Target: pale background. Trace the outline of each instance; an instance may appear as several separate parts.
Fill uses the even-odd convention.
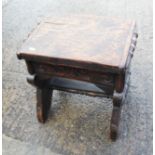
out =
[[[3,155],[13,154],[20,155],[49,155],[53,154],[76,155],[152,155],[152,77],[152,41],[153,37],[152,18],[152,1],[146,0],[66,0],[35,0],[31,1],[25,0],[3,0],[3,43],[2,41],[3,49]],[[35,116],[35,89],[26,83],[27,72],[25,62],[17,60],[16,53],[29,33],[44,17],[51,16],[62,16],[70,14],[80,14],[112,16],[129,19],[135,19],[137,22],[139,35],[137,47],[132,63],[132,69],[131,84],[128,95],[128,102],[123,106],[120,127],[120,136],[116,142],[112,143],[108,137],[112,106],[112,100],[103,98],[96,98],[54,91],[53,104],[48,122],[44,125],[38,123]]]

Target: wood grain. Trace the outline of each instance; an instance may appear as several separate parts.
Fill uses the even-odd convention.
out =
[[[21,49],[18,54],[19,58],[24,58],[28,60],[38,61],[38,59],[44,62],[50,63],[52,62],[58,65],[68,65],[63,63],[67,62],[65,61],[71,62],[67,64],[77,66],[79,61],[81,65],[86,64],[97,64],[102,66],[100,70],[103,68],[108,68],[109,71],[116,71],[125,67],[125,65],[128,55],[128,51],[130,47],[132,39],[132,36],[135,30],[136,26],[134,21],[130,21],[122,20],[116,18],[96,17],[85,17],[72,16],[74,17],[54,18],[49,19],[39,24],[39,25],[32,33],[23,45]]]

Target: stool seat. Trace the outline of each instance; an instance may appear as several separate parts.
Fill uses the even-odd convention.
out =
[[[134,21],[130,21],[122,20],[116,18],[112,18],[88,16],[81,16],[83,17],[75,16],[59,18],[53,18],[47,19],[40,23],[34,31],[30,35],[30,36],[23,45],[19,53],[18,52],[19,57],[29,60],[38,61],[38,60],[47,63],[51,63],[57,65],[65,65],[83,68],[87,69],[100,70],[106,69],[111,72],[117,72],[124,68],[129,54],[129,50],[135,40],[135,36],[136,26]]]
[[[51,105],[52,93],[54,89],[75,93],[79,93],[94,96],[99,96],[112,97],[113,103],[113,107],[110,128],[110,135],[112,140],[116,140],[118,134],[118,130],[121,111],[121,107],[125,101],[130,79],[130,69],[131,59],[136,46],[137,37],[135,21],[125,20],[114,18],[91,16],[69,16],[67,17],[57,17],[49,18],[38,24],[37,28],[32,31],[17,54],[18,58],[26,61],[28,72],[32,75],[26,79],[31,84],[37,88],[37,117],[39,122],[44,123],[47,119],[49,110]]]

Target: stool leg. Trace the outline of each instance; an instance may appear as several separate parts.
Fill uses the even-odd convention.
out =
[[[48,79],[41,79],[37,76],[29,76],[27,79],[28,83],[36,87],[37,89],[36,95],[37,101],[36,109],[38,121],[42,123],[46,123],[44,122],[46,121],[48,117],[48,113],[50,109],[52,98],[52,94],[53,90],[49,88],[48,87]]]
[[[122,102],[122,94],[114,93],[113,100],[113,107],[111,120],[110,131],[110,135],[111,139],[115,141],[117,139],[118,133],[119,124],[121,112]]]
[[[46,119],[47,121],[49,110],[50,110],[52,95],[52,90],[48,88],[37,88],[37,106],[36,108],[38,121],[42,123],[45,123]]]
[[[111,120],[110,129],[110,135],[111,139],[115,141],[117,139],[118,135],[118,131],[120,118],[121,112],[122,103],[124,99],[125,93],[124,89],[125,83],[125,75],[123,74],[119,74],[121,75],[116,76],[115,83],[115,87],[113,95],[113,107]]]

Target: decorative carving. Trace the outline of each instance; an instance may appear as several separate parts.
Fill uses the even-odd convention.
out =
[[[128,90],[128,86],[129,86],[129,80],[130,80],[130,72],[128,70],[124,76],[127,76],[122,78],[118,78],[116,79],[116,83],[124,83],[125,82],[124,86],[123,86],[123,91],[122,92],[118,92],[117,89],[115,89],[113,94],[113,110],[112,110],[111,125],[110,125],[110,135],[112,140],[116,140],[118,135],[119,121],[120,121],[121,109],[124,102],[125,100],[125,97],[126,97],[127,91]],[[118,85],[117,84],[115,85],[116,86],[116,88],[120,85]],[[123,79],[125,79],[125,81]],[[119,82],[118,80],[120,80]],[[122,79],[123,81],[121,81]]]

